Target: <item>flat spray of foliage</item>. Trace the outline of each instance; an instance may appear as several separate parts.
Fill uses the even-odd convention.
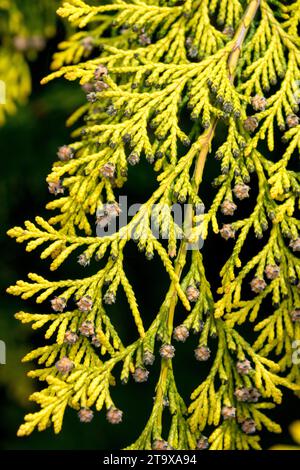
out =
[[[296,170],[300,139],[297,99],[300,75],[300,41],[298,36],[300,1],[256,0],[126,0],[98,1],[92,5],[81,0],[68,0],[57,12],[79,30],[61,45],[54,57],[53,72],[44,82],[63,76],[69,80],[79,80],[87,92],[87,102],[69,119],[69,125],[84,117],[84,125],[74,132],[74,143],[59,149],[57,161],[48,177],[49,190],[58,197],[48,204],[48,209],[58,211],[47,221],[39,217],[9,231],[10,236],[27,243],[27,252],[44,245],[41,259],[52,258],[50,270],[55,270],[77,250],[80,265],[95,265],[95,274],[84,278],[52,282],[31,272],[28,281],[19,281],[7,291],[26,299],[37,295],[37,303],[51,300],[52,311],[44,314],[19,312],[16,317],[24,323],[32,322],[34,330],[48,325],[46,339],[56,336],[52,344],[38,348],[24,357],[28,362],[37,359],[42,368],[30,372],[30,376],[46,382],[48,386],[30,397],[40,405],[41,410],[27,415],[19,431],[20,436],[28,435],[36,428],[43,430],[52,424],[56,433],[60,432],[66,407],[75,408],[82,422],[91,421],[94,412],[105,408],[109,423],[119,424],[126,415],[111,398],[112,387],[133,378],[137,382],[146,382],[154,359],[161,362],[152,411],[143,431],[134,443],[123,443],[130,449],[259,449],[259,431],[264,427],[273,432],[280,432],[280,427],[268,417],[268,410],[281,403],[283,387],[299,391],[299,366],[292,360],[294,340],[300,340],[299,290],[300,265],[296,255],[300,248],[296,211],[300,193],[299,176]],[[127,275],[124,248],[132,238],[150,261],[155,253],[170,279],[165,298],[150,327],[145,329],[138,303],[144,292],[135,292]],[[127,168],[145,157],[158,174],[156,190],[127,225],[112,235],[95,236],[95,218],[103,226],[119,215],[116,193],[126,181]],[[176,341],[187,341],[190,331],[196,332],[200,341],[191,360],[199,361],[199,386],[192,392],[189,404],[184,402],[171,364],[176,358]],[[201,236],[204,241],[214,233],[224,238],[232,252],[221,270],[219,288],[214,292],[206,277],[201,251],[187,248]],[[168,231],[168,244],[155,238],[150,228],[151,207],[159,203],[170,206],[177,201],[191,203],[185,222],[191,229],[177,242],[178,228],[171,217],[156,213],[156,222],[162,233]],[[121,288],[125,292],[138,338],[131,344],[124,344],[118,333],[117,319],[112,323],[109,304],[116,302]],[[205,161],[213,158],[220,173],[214,182],[215,194],[213,201],[201,216],[197,210],[202,204],[201,182],[205,176]],[[249,344],[239,327],[247,323],[257,334],[254,344]],[[261,250],[250,256],[248,246],[254,234],[260,240]],[[246,200],[256,184],[259,193],[250,210]],[[214,138],[219,127],[222,141],[216,144]],[[210,366],[208,374],[202,373],[203,361]],[[240,218],[234,215],[238,205],[242,209]],[[116,365],[121,365],[121,377],[116,375]],[[282,136],[281,151],[275,149]]]

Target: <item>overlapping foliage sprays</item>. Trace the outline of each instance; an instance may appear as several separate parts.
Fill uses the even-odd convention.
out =
[[[54,198],[47,208],[57,212],[47,221],[41,218],[10,230],[9,235],[26,244],[28,252],[44,246],[41,259],[51,258],[51,271],[79,252],[78,263],[96,267],[92,277],[52,282],[31,272],[28,281],[20,281],[8,291],[25,299],[35,296],[38,303],[48,301],[49,311],[43,314],[19,312],[17,318],[35,329],[47,326],[46,339],[54,337],[53,344],[37,348],[24,358],[29,361],[36,359],[41,367],[29,374],[47,383],[46,387],[31,397],[42,409],[26,416],[18,435],[28,435],[36,428],[43,430],[52,423],[56,433],[60,432],[66,407],[75,408],[82,422],[89,422],[95,413],[105,409],[109,423],[119,424],[126,414],[111,397],[112,386],[132,380],[146,382],[154,360],[162,363],[151,414],[143,430],[134,443],[123,442],[129,449],[260,449],[259,434],[263,426],[272,432],[280,432],[280,426],[268,418],[268,410],[280,404],[284,387],[299,391],[299,365],[293,359],[295,341],[300,339],[299,261],[300,239],[296,211],[299,206],[299,162],[300,130],[298,108],[300,70],[299,1],[283,2],[273,0],[99,1],[93,5],[80,0],[68,0],[57,12],[79,30],[61,45],[54,58],[55,71],[44,82],[63,76],[69,80],[79,80],[87,94],[87,101],[69,120],[70,125],[84,117],[72,143],[58,149],[58,159],[46,181]],[[143,315],[138,304],[144,293],[134,291],[126,271],[125,247],[133,238],[149,260],[156,254],[170,278],[165,297],[149,328],[144,328]],[[128,165],[136,165],[146,157],[157,173],[157,189],[125,227],[111,235],[97,237],[94,224],[106,225],[120,214],[116,194],[126,181]],[[173,372],[177,341],[188,342],[191,330],[199,337],[194,359],[199,361],[199,385],[192,393],[190,403],[185,403],[180,394],[181,386]],[[221,271],[219,288],[214,292],[207,279],[202,255],[206,239],[214,234],[231,246],[231,253]],[[122,288],[125,293],[133,316],[126,321],[136,324],[137,340],[131,344],[124,344],[118,333],[118,322],[110,318],[110,304],[118,302],[118,293]],[[151,210],[155,204],[171,206],[177,202],[191,204],[184,224],[189,227],[181,241],[173,218]],[[202,216],[203,196],[201,183],[205,178],[205,162],[213,158],[220,173],[214,182],[215,197]],[[150,223],[153,212],[161,233],[169,232],[167,245],[152,233]],[[239,327],[249,323],[258,335],[253,345],[248,343]],[[254,233],[263,247],[250,257],[248,246]],[[202,251],[187,248],[200,237],[205,241]],[[248,209],[254,185],[258,186],[257,197]],[[206,377],[202,371],[202,361],[208,361],[209,371]],[[117,364],[123,365],[120,378],[113,372]],[[180,302],[187,314],[175,315]],[[163,414],[170,414],[170,424],[167,428]],[[214,138],[221,125],[217,150]],[[211,346],[212,340],[218,344],[216,354]],[[242,208],[240,217],[235,216],[237,208]]]

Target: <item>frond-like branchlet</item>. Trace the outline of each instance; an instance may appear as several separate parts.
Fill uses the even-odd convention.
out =
[[[99,411],[105,406],[108,421],[115,425],[122,420],[122,412],[111,398],[111,387],[120,380],[126,383],[131,375],[136,382],[146,382],[158,340],[160,344],[161,367],[151,415],[141,435],[128,449],[260,449],[258,431],[264,427],[273,432],[280,432],[280,427],[267,416],[267,411],[282,401],[282,387],[297,391],[300,385],[299,368],[293,359],[293,345],[300,340],[299,282],[300,266],[296,253],[300,250],[298,209],[300,189],[298,166],[300,131],[298,112],[300,68],[299,2],[202,0],[176,2],[171,0],[90,2],[79,0],[67,0],[57,12],[78,30],[61,44],[52,65],[54,71],[43,82],[59,77],[79,81],[87,95],[87,101],[69,120],[70,125],[80,122],[72,143],[59,149],[58,158],[47,180],[50,192],[57,196],[47,207],[56,213],[47,221],[39,217],[9,231],[9,235],[27,244],[27,252],[42,247],[41,259],[51,258],[51,270],[55,270],[77,251],[80,265],[95,264],[95,274],[80,279],[49,281],[36,274],[29,274],[29,282],[20,281],[8,291],[25,299],[35,296],[38,304],[50,298],[53,312],[44,314],[18,313],[16,318],[37,328],[47,325],[46,338],[56,337],[52,345],[42,347],[28,354],[24,360],[36,360],[44,367],[30,374],[47,382],[48,386],[30,397],[41,406],[41,410],[27,416],[18,434],[27,436],[36,428],[43,430],[53,422],[55,433],[60,431],[66,406],[78,410],[81,421],[92,419],[92,407]],[[135,293],[128,276],[124,249],[132,238],[149,260],[157,254],[171,281],[162,305],[149,328],[145,326],[139,304],[141,293]],[[95,236],[94,223],[106,226],[121,214],[116,195],[127,179],[128,167],[146,158],[157,173],[157,188],[127,224],[110,235]],[[184,404],[173,370],[174,342],[187,340],[191,329],[200,337],[194,360],[210,362],[209,371],[191,396],[191,404]],[[200,239],[205,240],[215,234],[231,245],[230,254],[220,272],[220,285],[216,291],[206,277],[205,258],[198,249],[190,250]],[[117,321],[110,319],[109,305],[117,301],[119,288],[124,290],[137,332],[135,343],[125,345],[119,336]],[[206,159],[215,157],[221,163],[216,165],[215,196],[204,212],[202,183]],[[169,210],[175,202],[190,205],[182,228]],[[242,325],[252,324],[257,336],[253,344],[247,340]],[[167,409],[171,416],[169,430],[162,422]],[[254,252],[248,249],[254,237],[261,239]],[[178,299],[187,312],[176,316]],[[122,364],[121,376],[117,378],[114,369],[117,364]],[[249,211],[244,201],[250,193],[256,196],[249,201]],[[280,133],[283,139],[282,147],[277,143]],[[153,219],[159,236],[153,234]],[[211,347],[214,337],[218,346]],[[213,429],[206,439],[207,428]]]

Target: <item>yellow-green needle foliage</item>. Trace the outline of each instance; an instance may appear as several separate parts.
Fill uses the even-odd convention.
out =
[[[0,125],[4,123],[6,114],[15,114],[18,105],[26,103],[26,101],[31,92],[31,76],[28,61],[35,59],[37,55],[45,46],[46,40],[50,37],[54,36],[56,31],[56,22],[55,11],[59,3],[59,0],[41,0],[33,2],[32,0],[0,0],[0,79],[2,83],[2,92],[0,110]]]
[[[298,107],[300,71],[299,1],[233,0],[119,0],[91,2],[79,0],[68,0],[59,8],[58,14],[79,30],[60,46],[53,63],[54,71],[44,82],[63,76],[69,80],[78,80],[87,92],[87,101],[69,120],[70,125],[83,118],[72,143],[59,149],[58,160],[47,179],[50,192],[57,196],[47,207],[56,213],[47,221],[39,217],[9,231],[9,235],[26,244],[28,252],[43,246],[41,259],[51,258],[50,270],[54,270],[76,254],[80,264],[94,266],[96,272],[91,277],[53,282],[30,272],[28,281],[20,281],[8,291],[25,299],[35,296],[37,303],[51,300],[52,310],[42,314],[19,312],[17,318],[35,329],[47,326],[46,338],[54,343],[30,352],[24,360],[37,360],[41,367],[30,374],[47,383],[45,388],[31,397],[42,409],[27,416],[19,431],[20,437],[53,424],[55,432],[60,432],[66,407],[77,409],[81,421],[86,422],[104,408],[110,423],[119,424],[127,410],[121,410],[111,397],[112,387],[133,378],[137,382],[146,382],[155,353],[161,364],[152,411],[143,431],[133,444],[123,441],[131,449],[260,449],[259,432],[263,428],[279,433],[281,428],[268,417],[268,410],[280,404],[284,387],[298,392],[300,383],[295,346],[300,339],[299,259],[295,256],[300,249],[299,222],[296,216],[300,191],[298,165],[300,138]],[[125,247],[132,238],[150,260],[156,253],[170,279],[165,298],[150,327],[146,327],[138,304],[144,292],[134,292],[126,270]],[[118,215],[117,194],[126,181],[128,165],[136,164],[146,157],[157,173],[157,188],[126,226],[107,236],[96,237],[95,219],[104,224]],[[191,360],[199,361],[199,385],[192,393],[190,403],[184,403],[172,364],[176,355],[176,341],[187,341],[192,329],[200,341]],[[212,236],[231,247],[229,257],[220,272],[219,288],[214,289],[206,278],[205,240]],[[109,305],[117,301],[121,288],[125,293],[132,315],[126,320],[135,324],[137,340],[125,345],[118,333],[118,318],[111,319]],[[214,182],[215,197],[201,215],[206,159],[212,160],[219,174]],[[173,217],[164,216],[157,206],[170,207],[176,202],[189,203],[183,236]],[[168,232],[167,242],[154,236],[151,223],[153,216],[161,234]],[[242,324],[257,332],[254,344],[247,342]],[[204,240],[203,250],[188,250],[200,237]],[[261,239],[254,253],[249,248],[254,236]],[[120,377],[114,368],[122,364]],[[162,417],[170,414],[169,426]]]

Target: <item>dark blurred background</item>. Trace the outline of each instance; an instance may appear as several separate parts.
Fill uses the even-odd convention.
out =
[[[37,253],[26,254],[23,245],[18,245],[6,236],[6,230],[15,225],[21,225],[25,219],[32,219],[37,215],[46,215],[45,204],[50,200],[45,179],[56,156],[57,147],[69,142],[70,131],[65,126],[66,119],[86,98],[78,85],[60,80],[43,87],[39,83],[41,78],[48,73],[51,57],[61,36],[61,31],[31,66],[33,79],[33,92],[28,105],[20,108],[17,114],[9,118],[0,131],[0,141],[2,168],[0,178],[1,257],[0,276],[1,299],[0,304],[0,339],[7,343],[7,365],[0,365],[0,449],[111,449],[123,447],[133,442],[142,430],[150,413],[155,385],[159,371],[159,360],[153,367],[149,382],[145,384],[136,384],[131,381],[128,385],[118,385],[113,396],[117,406],[124,411],[124,422],[118,426],[107,425],[104,412],[96,414],[94,421],[88,425],[81,425],[74,410],[67,411],[62,432],[56,437],[51,429],[41,433],[36,432],[28,438],[16,438],[16,432],[25,414],[36,407],[28,401],[28,395],[39,385],[25,376],[29,366],[21,363],[22,356],[30,350],[44,343],[42,332],[33,333],[28,326],[22,326],[14,318],[14,313],[20,310],[42,312],[42,308],[33,302],[25,302],[7,295],[4,290],[18,279],[25,279],[28,271],[40,273],[49,278],[82,275],[76,263],[61,268],[57,274],[49,274],[47,262],[40,261]],[[126,265],[145,318],[145,325],[149,324],[156,314],[168,286],[168,280],[158,260],[146,261],[143,255],[137,252],[135,245],[131,244],[126,251],[127,259]],[[193,350],[197,344],[197,338],[192,336],[186,345],[177,345],[175,369],[179,389],[187,402],[191,392],[205,376],[205,367],[193,360]],[[292,393],[286,391],[283,405],[268,414],[283,426],[283,435],[278,436],[262,432],[262,446],[267,449],[271,444],[291,442],[286,428],[291,421],[300,418],[299,402]],[[129,171],[129,181],[121,194],[128,194],[131,202],[143,202],[155,186],[155,175],[150,165],[144,161]],[[230,245],[213,236],[205,244],[203,250],[208,276],[214,286],[218,285],[218,268],[230,253]],[[119,325],[121,335],[125,342],[134,338],[131,316],[127,309],[125,300],[121,297],[115,306],[109,308],[115,324]],[[201,192],[205,195],[204,202],[208,205],[215,193],[210,183],[219,171],[216,161],[210,156],[206,169],[206,175]],[[184,310],[178,305],[176,322],[180,323]],[[253,239],[250,250],[255,252],[261,243]],[[248,211],[250,202],[243,203],[242,211]],[[246,333],[251,339],[251,329]]]

